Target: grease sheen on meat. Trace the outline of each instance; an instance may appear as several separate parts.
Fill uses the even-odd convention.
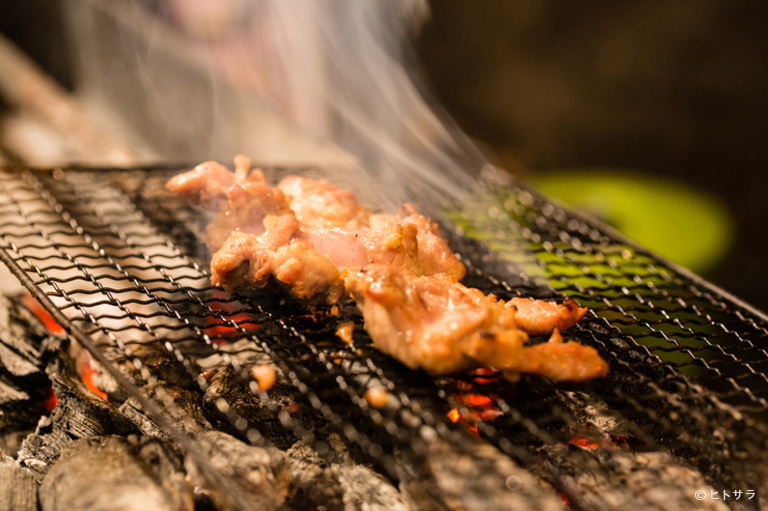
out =
[[[555,380],[584,380],[605,375],[609,368],[593,348],[574,342],[564,342],[560,333],[580,320],[587,311],[569,300],[561,304],[516,297],[506,302],[459,283],[466,270],[439,232],[438,226],[407,203],[397,215],[373,214],[359,205],[353,192],[338,189],[329,182],[288,175],[273,188],[268,185],[262,171],[250,169],[248,158],[237,156],[234,174],[216,162],[207,162],[170,180],[166,188],[194,202],[218,211],[207,228],[207,243],[212,252],[211,281],[231,293],[246,288],[262,288],[272,281],[288,290],[294,297],[309,304],[334,304],[344,295],[352,296],[362,312],[366,329],[377,348],[413,368],[440,375],[487,365],[500,369],[510,381],[525,373],[539,374]],[[550,335],[549,341],[530,346],[529,336]]]

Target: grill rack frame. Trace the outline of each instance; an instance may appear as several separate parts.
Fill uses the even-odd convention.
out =
[[[608,356],[612,376],[585,389],[584,385],[554,385],[540,379],[524,383],[524,390],[538,396],[555,396],[545,403],[550,417],[539,413],[541,406],[531,400],[495,400],[495,407],[505,414],[493,421],[476,423],[479,435],[525,465],[536,456],[509,436],[522,430],[545,444],[563,442],[562,431],[582,426],[574,412],[580,405],[569,393],[586,392],[599,395],[625,420],[634,407],[639,417],[627,421],[641,450],[667,449],[684,459],[716,462],[719,482],[757,484],[749,478],[740,481],[739,468],[745,462],[764,464],[768,436],[763,419],[767,404],[762,395],[768,388],[741,384],[731,375],[723,375],[719,367],[745,366],[768,383],[768,378],[733,354],[734,346],[717,346],[724,359],[712,362],[696,356],[720,336],[733,337],[731,325],[737,324],[736,340],[768,356],[758,343],[766,334],[766,316],[709,283],[637,247],[599,222],[568,212],[520,182],[485,176],[485,184],[475,191],[483,206],[497,213],[477,216],[478,204],[469,204],[463,214],[466,221],[496,235],[478,244],[459,229],[443,229],[469,269],[468,281],[504,298],[516,295],[535,295],[553,298],[567,296],[586,304],[603,302],[603,307],[591,305],[589,318],[571,334]],[[140,222],[162,230],[161,212],[173,226],[190,226],[196,210],[161,193],[155,185],[170,176],[175,169],[111,169],[111,180],[85,169],[34,170],[19,168],[5,170],[4,185],[20,178],[26,191],[36,193],[74,232],[83,231],[87,245],[106,254],[117,248],[93,239],[105,236],[121,241],[162,275],[161,282],[175,286],[192,301],[162,298],[146,278],[132,288],[166,309],[167,316],[184,317],[176,306],[194,302],[216,320],[212,326],[228,326],[269,354],[304,396],[305,401],[376,459],[396,446],[422,451],[423,424],[461,447],[466,433],[443,416],[444,406],[460,409],[455,384],[472,378],[432,379],[404,369],[366,344],[358,318],[354,346],[363,352],[337,365],[333,359],[339,350],[318,349],[312,339],[332,337],[332,327],[301,329],[301,309],[287,320],[275,314],[286,311],[285,304],[278,304],[275,312],[256,295],[226,299],[209,295],[212,285],[190,289],[177,281],[147,248],[131,239],[132,232],[116,227],[109,216],[92,210],[106,184],[118,184],[118,199]],[[19,251],[36,249],[38,245],[16,244],[8,239],[29,236],[8,231],[9,223],[0,224],[1,253],[9,266],[40,276],[42,280],[23,282],[64,327],[76,337],[90,335],[73,323],[90,322],[119,345],[117,336],[81,307],[85,320],[64,317],[62,311],[82,304],[75,300],[61,310],[40,287],[66,285],[44,275],[58,267],[21,255]],[[691,319],[677,320],[654,302],[675,300],[669,292],[685,289],[701,300],[695,305],[681,304],[684,312],[711,319],[716,312],[730,316],[715,322],[725,333],[712,335],[696,332]],[[369,408],[361,396],[368,383],[355,378],[359,360],[366,360],[370,378],[398,393],[398,415]],[[203,279],[208,276],[204,264],[190,256],[200,232],[194,229],[170,233],[168,247]],[[366,422],[358,429],[326,403],[318,380],[336,381],[343,397]],[[52,240],[59,231],[45,231],[45,224],[27,216],[26,224],[62,252],[56,259],[68,261],[87,276],[97,268],[66,252],[75,248]],[[617,286],[612,280],[622,277],[623,266],[591,244],[618,247],[625,260],[639,259],[647,274],[629,272],[637,286]],[[525,274],[526,262],[504,251],[521,243],[547,280]],[[256,310],[255,322],[281,331],[257,336],[232,317]],[[100,292],[135,320],[151,320],[126,308],[138,302],[114,300],[114,290],[90,278]],[[715,377],[700,379],[706,384],[727,384],[725,392],[710,388],[679,370],[691,365],[711,370]],[[273,406],[272,412],[300,438],[311,439],[313,435]],[[89,231],[81,213],[70,213],[86,205],[108,232]],[[11,203],[22,213],[26,200],[12,197],[19,190],[3,188],[0,216]],[[581,266],[585,275],[605,288],[583,285],[584,277],[563,275],[556,266],[563,264],[572,268]],[[716,423],[725,424],[732,437],[722,440],[719,449],[708,446]],[[578,257],[603,254],[602,264],[615,273],[596,271]],[[650,345],[636,341],[640,335],[626,332],[639,326],[653,339],[662,339],[668,345]],[[618,291],[618,298],[647,305],[647,311],[613,303],[606,290]],[[147,175],[133,191],[120,177],[132,172]],[[74,185],[67,174],[95,177],[93,186]],[[690,359],[679,362],[664,361],[657,353],[686,353]],[[502,385],[495,389],[498,395],[519,395],[520,386]],[[231,312],[210,307],[214,301],[244,305]],[[683,425],[690,431],[686,440],[666,438],[665,433],[678,432]],[[425,399],[417,399],[402,392],[409,387],[425,391]],[[196,323],[190,328],[209,345],[213,342]],[[680,410],[672,421],[653,406],[658,400],[661,411]],[[735,465],[723,453],[736,451],[744,454]],[[569,491],[555,471],[550,476],[559,489]],[[108,259],[108,265],[129,271],[138,269]],[[685,346],[684,341],[691,338],[705,342],[700,346]],[[647,422],[656,424],[664,434],[654,434]],[[626,385],[611,396],[610,387],[619,383]],[[245,418],[227,414],[234,425]],[[296,363],[308,354],[312,364]],[[642,314],[667,318],[649,321]],[[324,367],[333,378],[315,372]],[[177,414],[171,402],[162,407]],[[666,332],[667,322],[680,329]],[[552,423],[566,424],[559,433]],[[149,325],[140,327],[154,335]],[[406,424],[422,423],[409,429]]]

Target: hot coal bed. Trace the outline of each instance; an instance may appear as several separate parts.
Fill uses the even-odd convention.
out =
[[[469,270],[465,283],[501,297],[530,296],[559,300],[572,298],[591,311],[568,335],[597,349],[610,366],[608,377],[580,384],[556,383],[530,376],[512,385],[490,368],[439,379],[409,369],[373,348],[354,304],[310,310],[269,289],[231,296],[209,284],[207,256],[201,241],[206,219],[201,212],[167,193],[162,186],[175,170],[38,170],[10,168],[0,172],[0,256],[27,291],[0,302],[0,447],[3,457],[0,509],[197,509],[463,509],[760,509],[766,506],[768,388],[766,316],[711,285],[637,247],[596,222],[561,209],[521,183],[494,175],[485,175],[470,201],[430,211]],[[269,390],[260,389],[250,369],[267,365],[278,377]],[[339,323],[355,323],[351,344],[335,335]],[[366,399],[369,389],[384,390],[385,400]],[[304,169],[269,169],[272,178]]]

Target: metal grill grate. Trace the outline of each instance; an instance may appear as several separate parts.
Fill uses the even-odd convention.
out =
[[[175,172],[163,169],[97,172],[75,170],[46,172],[20,169],[0,173],[0,247],[10,264],[31,278],[27,286],[45,293],[52,307],[99,346],[113,365],[132,364],[149,383],[158,377],[146,354],[162,352],[167,365],[204,391],[200,361],[221,353],[221,364],[242,373],[247,386],[247,370],[218,346],[224,342],[270,356],[303,396],[306,403],[385,469],[390,469],[394,449],[407,448],[420,455],[426,449],[424,440],[435,434],[471,452],[471,434],[486,440],[529,468],[546,461],[545,477],[579,503],[577,493],[561,478],[573,464],[590,471],[585,450],[572,448],[564,456],[552,454],[548,446],[563,445],[607,422],[620,425],[608,440],[615,446],[636,451],[667,450],[717,484],[762,489],[766,466],[768,390],[765,316],[701,280],[622,240],[607,228],[567,212],[521,184],[508,181],[477,189],[475,202],[442,215],[445,233],[468,267],[467,284],[501,296],[572,297],[591,312],[569,335],[597,348],[612,368],[608,378],[582,384],[556,384],[532,376],[512,386],[493,374],[480,373],[436,380],[408,369],[371,347],[355,307],[346,306],[338,317],[322,310],[315,315],[264,290],[231,297],[210,285],[200,233],[205,221],[198,211],[166,193],[162,185]],[[261,443],[260,425],[225,404],[220,408],[232,425],[253,443]],[[387,386],[394,404],[382,410],[372,409],[362,396],[369,387]],[[271,411],[296,437],[311,439],[313,433],[272,402]],[[352,348],[334,336],[337,323],[351,320],[356,323]],[[157,402],[170,416],[184,413],[157,391]]]

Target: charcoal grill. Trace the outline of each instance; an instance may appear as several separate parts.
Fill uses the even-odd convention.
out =
[[[302,406],[359,447],[361,456],[394,481],[404,478],[398,459],[430,460],[438,440],[471,459],[481,439],[556,488],[573,507],[584,509],[612,508],[607,501],[591,495],[578,480],[584,474],[602,477],[625,453],[667,453],[674,462],[697,471],[716,490],[753,490],[757,497],[724,503],[738,509],[757,509],[765,495],[768,400],[767,316],[705,281],[637,247],[597,221],[573,214],[514,179],[487,172],[465,205],[433,211],[449,241],[469,270],[465,283],[501,297],[530,296],[559,300],[570,297],[591,311],[568,335],[597,349],[611,367],[605,379],[579,384],[555,383],[533,376],[511,385],[490,370],[437,379],[409,369],[373,348],[363,329],[359,311],[350,303],[337,312],[322,308],[313,312],[267,289],[230,296],[210,285],[206,251],[200,241],[206,215],[163,190],[163,184],[180,169],[54,169],[7,168],[0,173],[0,258],[69,335],[82,344],[148,412],[158,425],[170,432],[216,484],[229,484],[196,450],[182,411],[157,383],[165,378],[146,360],[147,349],[164,353],[167,366],[199,392],[208,386],[200,361],[221,354],[217,369],[227,368],[241,375],[243,386],[261,397],[277,421],[299,439],[321,445],[302,420],[274,402],[253,381],[232,350],[222,353],[221,343],[268,355],[301,395]],[[222,399],[216,405],[232,430],[255,445],[264,445],[263,425]],[[500,465],[484,466],[482,474],[466,472],[478,466],[457,461],[450,468],[469,483],[494,481],[516,492]],[[389,406],[376,410],[364,399],[366,389],[384,386],[389,392]],[[355,322],[352,346],[333,335],[339,322]],[[150,385],[141,390],[118,368],[127,364]],[[235,507],[249,507],[236,488],[229,488]],[[305,169],[268,169],[268,177],[300,172]]]

